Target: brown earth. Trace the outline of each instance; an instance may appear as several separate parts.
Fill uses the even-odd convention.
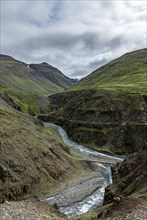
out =
[[[60,214],[56,209],[46,203],[41,202],[39,201],[35,198],[30,198],[32,199],[29,199],[17,202],[10,202],[6,201],[4,204],[0,205],[0,219],[3,220],[63,220],[67,219],[64,215]]]

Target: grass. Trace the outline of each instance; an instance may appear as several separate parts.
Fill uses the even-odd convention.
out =
[[[73,220],[87,220],[96,219],[97,218],[97,214],[96,211],[90,211],[92,212],[88,212],[80,215],[81,216],[75,217],[74,216]]]

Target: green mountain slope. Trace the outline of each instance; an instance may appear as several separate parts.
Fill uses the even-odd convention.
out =
[[[57,84],[49,79],[47,71],[43,72],[38,72],[30,67],[30,66],[22,62],[16,60],[9,56],[4,55],[0,55],[0,90],[8,93],[15,101],[21,105],[23,110],[33,114],[36,114],[40,112],[46,112],[48,108],[49,104],[48,100],[45,98],[49,95],[63,91],[65,87],[68,87],[72,84],[68,81],[70,80],[64,76],[60,71],[54,68],[52,68],[52,76],[55,73],[57,79],[57,75],[60,75],[60,77]],[[64,79],[62,84],[62,78]],[[54,73],[54,69],[56,70]]]
[[[147,49],[141,49],[143,50],[139,50],[132,52],[128,53],[118,58],[103,66],[96,70],[86,77],[81,80],[78,84],[72,87],[72,90],[79,89],[96,88],[113,89],[117,89],[129,92],[138,92],[147,93]]]

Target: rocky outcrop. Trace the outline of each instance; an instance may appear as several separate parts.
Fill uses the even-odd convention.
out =
[[[105,195],[105,204],[109,203],[114,202],[115,198],[123,197],[124,196],[128,196],[136,193],[142,197],[147,199],[147,184],[146,186],[147,178],[147,150],[145,150],[130,155],[128,159],[121,164],[116,164],[118,165],[113,168],[113,184],[107,188]]]
[[[0,91],[0,98],[2,99],[9,105],[13,108],[19,111],[23,111],[22,110],[21,106],[14,102],[14,100],[5,93]]]

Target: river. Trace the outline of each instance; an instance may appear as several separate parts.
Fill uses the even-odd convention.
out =
[[[118,162],[122,162],[124,159],[123,157],[107,155],[108,154],[101,153],[85,147],[70,140],[65,130],[59,126],[49,123],[44,123],[44,127],[47,127],[55,129],[58,131],[64,143],[71,148],[73,148],[88,156],[90,160],[94,162],[97,168],[95,173],[81,181],[77,182],[76,185],[71,186],[66,188],[57,193],[51,194],[45,196],[40,198],[43,201],[45,201],[52,205],[56,203],[59,208],[59,210],[70,218],[74,217],[81,214],[91,211],[95,208],[103,204],[105,189],[108,185],[112,184],[112,178],[111,169],[109,164],[113,164]]]

